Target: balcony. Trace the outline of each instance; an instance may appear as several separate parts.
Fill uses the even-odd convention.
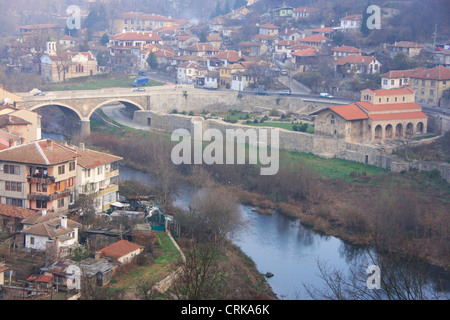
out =
[[[53,184],[54,182],[55,184],[55,177],[47,175],[41,174],[33,174],[27,176],[27,182],[30,183]]]
[[[119,169],[115,169],[117,170],[113,170],[109,172],[105,173],[105,178],[111,178],[109,177],[119,176]]]
[[[65,191],[55,193],[50,195],[51,194],[33,192],[28,194],[27,197],[28,200],[32,200],[49,201],[53,201],[59,199],[64,198],[69,196],[71,192],[70,190],[63,190]]]

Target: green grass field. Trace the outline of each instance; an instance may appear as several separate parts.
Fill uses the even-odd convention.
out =
[[[104,88],[119,87],[133,87],[132,83],[139,76],[121,75],[102,75],[98,76],[92,76],[87,78],[71,79],[66,81],[62,83],[54,84],[49,85],[47,89],[50,91],[77,90],[96,90]],[[163,85],[163,83],[149,79],[149,83],[144,87],[147,87]]]
[[[312,154],[292,152],[287,152],[293,162],[298,161],[302,161],[313,166],[321,177],[332,179],[337,179],[341,178],[345,181],[354,181],[352,174],[362,175],[364,172],[368,177],[389,172],[390,171],[378,167],[361,163],[335,158],[328,159],[322,158]]]
[[[272,122],[266,121],[262,123],[246,123],[246,125],[256,126],[265,127],[275,127],[284,129],[292,131],[294,131],[293,128],[293,124],[289,122],[284,122],[286,123],[280,122]],[[314,128],[312,125],[308,124],[308,127],[306,133],[314,133]]]

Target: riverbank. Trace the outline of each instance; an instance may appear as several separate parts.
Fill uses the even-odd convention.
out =
[[[337,159],[321,159],[311,155],[291,154],[293,169],[279,172],[278,176],[266,180],[253,172],[252,166],[240,166],[229,168],[225,165],[213,167],[205,165],[205,170],[209,170],[216,181],[234,188],[242,203],[257,207],[256,211],[266,214],[276,211],[289,216],[299,218],[302,224],[310,226],[314,230],[328,235],[332,235],[355,244],[374,244],[375,233],[378,249],[396,255],[414,256],[448,271],[450,258],[449,238],[450,226],[448,211],[450,200],[450,185],[434,173],[419,173],[415,172],[395,173],[375,170],[370,166]],[[141,171],[150,172],[149,167],[152,149],[147,146],[145,141],[152,137],[147,133],[144,138],[129,133],[118,136],[98,136],[91,139],[92,144],[124,157],[125,164]],[[185,166],[177,166],[178,176],[189,180],[190,169]],[[298,192],[289,197],[291,188],[297,188]],[[292,179],[292,174],[297,174],[300,168],[301,174]],[[162,143],[171,143],[166,139],[160,139]],[[307,176],[316,170],[319,174]],[[275,185],[274,178],[278,178]]]

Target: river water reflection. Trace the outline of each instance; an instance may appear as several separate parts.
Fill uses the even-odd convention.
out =
[[[264,274],[269,272],[274,275],[266,280],[280,299],[310,299],[303,285],[324,289],[325,283],[320,277],[319,262],[328,266],[332,269],[341,270],[344,275],[349,273],[355,266],[364,267],[364,271],[371,263],[364,248],[343,241],[333,236],[322,235],[302,225],[298,219],[293,219],[276,212],[272,215],[262,215],[253,211],[253,207],[240,205],[245,227],[237,232],[232,239],[234,244],[240,247],[245,254],[252,258],[260,272]],[[120,177],[124,180],[137,180],[150,185],[154,185],[154,180],[148,174],[126,167],[120,167]],[[188,185],[181,185],[174,202],[176,206],[187,209],[194,195],[194,189]],[[448,275],[445,283],[448,293],[450,287]]]

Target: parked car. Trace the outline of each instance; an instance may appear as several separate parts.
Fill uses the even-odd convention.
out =
[[[335,98],[333,96],[328,93],[320,93],[320,97],[324,97],[330,99]]]
[[[140,71],[139,70],[138,75],[145,76],[147,75],[145,71]]]
[[[291,94],[291,90],[282,90],[277,93],[279,94],[286,95],[290,95]]]
[[[146,89],[142,87],[137,88],[133,89],[133,92],[144,91],[146,91]]]
[[[268,95],[268,93],[264,91],[258,91],[257,90],[256,95]]]
[[[45,96],[45,93],[41,92],[38,92],[34,93],[34,96]]]

